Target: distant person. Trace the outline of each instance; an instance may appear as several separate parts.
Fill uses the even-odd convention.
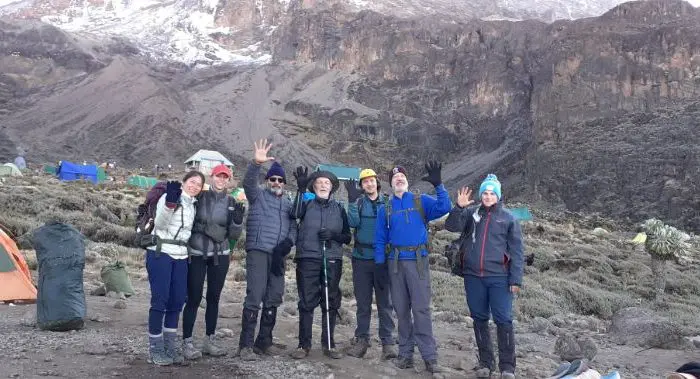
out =
[[[153,232],[163,244],[147,248],[146,265],[151,294],[151,302],[148,321],[149,345],[149,362],[158,365],[169,365],[175,362],[179,363],[183,361],[177,336],[178,320],[187,296],[188,258],[187,243],[190,237],[196,213],[195,204],[204,184],[205,178],[200,172],[189,172],[184,176],[182,184],[177,181],[167,182],[166,193],[158,200]]]
[[[210,190],[203,191],[198,195],[195,219],[188,245],[190,256],[187,281],[188,285],[187,300],[183,314],[183,353],[185,358],[191,360],[198,359],[204,354],[214,356],[225,356],[228,350],[218,345],[215,339],[220,297],[229,268],[230,252],[229,239],[238,239],[241,233],[245,207],[227,194],[226,187],[232,176],[231,170],[226,165],[218,165],[212,169]],[[196,317],[201,301],[206,277],[207,284],[205,320],[206,334],[201,351],[195,348],[192,337]]]
[[[457,200],[444,225],[448,231],[461,233],[466,237],[459,246],[462,254],[464,282],[467,303],[471,316],[475,320],[473,325],[479,358],[479,363],[475,370],[477,378],[489,378],[494,371],[494,357],[489,329],[489,320],[492,315],[497,329],[499,368],[502,379],[514,379],[516,364],[512,309],[513,298],[522,288],[524,257],[520,224],[515,218],[499,201],[502,197],[501,184],[495,174],[489,174],[481,184],[478,193],[481,204],[470,207],[474,202],[471,198],[472,191],[466,187],[459,190]]]

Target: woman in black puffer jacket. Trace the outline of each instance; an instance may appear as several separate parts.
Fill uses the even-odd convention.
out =
[[[201,193],[198,197],[197,208],[192,234],[188,243],[188,251],[190,255],[187,302],[183,314],[183,356],[190,360],[201,358],[202,353],[214,356],[226,355],[226,350],[214,343],[220,297],[229,267],[230,257],[229,239],[238,239],[241,233],[245,209],[242,203],[236,202],[227,192],[227,187],[232,175],[231,170],[221,163],[212,170],[210,189]],[[206,334],[201,351],[195,348],[192,339],[192,334],[197,312],[202,298],[205,276],[207,281],[206,306],[205,318]]]

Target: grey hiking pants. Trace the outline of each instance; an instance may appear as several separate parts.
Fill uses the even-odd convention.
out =
[[[278,277],[272,274],[270,270],[272,259],[272,255],[258,250],[249,250],[246,256],[246,295],[244,303],[244,308],[257,312],[261,309],[261,302],[264,308],[278,308],[282,303],[284,288],[284,276]]]
[[[391,303],[389,283],[384,283],[382,290],[375,277],[376,265],[374,260],[365,260],[354,258],[352,260],[352,268],[354,292],[357,304],[357,309],[356,313],[357,325],[355,332],[355,337],[369,340],[370,332],[370,326],[373,294],[376,295],[376,299],[378,318],[378,332],[382,345],[392,344],[396,343],[392,335],[395,327],[392,315],[393,308]]]
[[[391,296],[397,316],[399,341],[399,356],[412,359],[416,343],[424,361],[432,361],[437,360],[437,348],[433,334],[430,305],[431,297],[430,271],[427,265],[428,260],[423,258],[422,262],[426,265],[423,279],[419,278],[416,260],[402,260],[389,262]],[[398,264],[398,270],[394,270],[392,266]]]

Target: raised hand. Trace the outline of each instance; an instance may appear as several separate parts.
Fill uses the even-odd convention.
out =
[[[344,183],[348,196],[348,201],[349,203],[353,203],[362,195],[362,191],[357,185],[357,181],[353,180],[349,180]]]
[[[474,203],[474,200],[471,199],[473,192],[470,188],[465,186],[458,190],[457,195],[457,205],[462,208],[464,208]]]
[[[294,172],[294,176],[297,182],[298,190],[300,192],[304,192],[308,183],[308,167],[298,166]]]
[[[267,155],[273,144],[269,143],[267,139],[262,139],[254,143],[254,159],[257,164],[262,164],[266,162],[271,161],[275,159],[274,157],[268,157]]]
[[[432,161],[424,165],[428,175],[422,178],[421,180],[429,182],[435,187],[439,186],[442,182],[441,181],[441,172],[442,164],[436,161]]]

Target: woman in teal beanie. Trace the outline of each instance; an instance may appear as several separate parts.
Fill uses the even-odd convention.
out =
[[[495,369],[494,358],[488,323],[491,315],[497,327],[499,369],[502,379],[515,379],[515,344],[512,320],[512,306],[513,296],[518,293],[522,285],[524,256],[520,225],[513,215],[505,209],[500,201],[502,197],[501,184],[495,174],[489,174],[481,184],[478,193],[480,204],[471,206],[474,202],[471,198],[472,191],[466,187],[459,190],[456,204],[449,214],[445,225],[447,230],[461,233],[460,250],[462,254],[462,270],[468,307],[474,322],[474,329],[479,355],[479,363],[475,370],[477,378],[489,378]]]

